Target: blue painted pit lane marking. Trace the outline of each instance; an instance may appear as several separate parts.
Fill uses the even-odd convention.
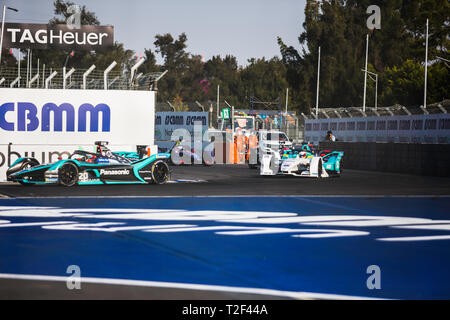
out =
[[[79,265],[84,277],[123,279],[266,289],[294,292],[308,292],[377,298],[422,299],[449,299],[450,242],[445,239],[450,233],[450,197],[391,197],[387,198],[341,197],[297,197],[231,197],[97,198],[38,198],[0,199],[0,219],[10,222],[0,224],[0,273],[64,276],[67,266],[74,264]],[[369,275],[366,271],[369,265],[378,265],[381,270],[381,290],[369,290],[365,284]],[[42,223],[38,225],[25,227],[22,223]]]

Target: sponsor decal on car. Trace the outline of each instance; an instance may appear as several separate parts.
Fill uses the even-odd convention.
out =
[[[113,170],[101,169],[100,171],[100,175],[128,175],[130,174],[130,170],[126,169],[117,170]]]
[[[58,180],[58,173],[55,171],[49,171],[45,172],[45,181],[48,182],[57,182]]]

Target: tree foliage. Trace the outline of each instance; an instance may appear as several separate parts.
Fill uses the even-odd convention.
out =
[[[365,64],[366,34],[369,34],[369,70],[379,74],[379,104],[386,106],[398,103],[406,105],[419,105],[423,100],[423,94],[425,45],[425,33],[426,19],[429,18],[429,81],[428,90],[429,101],[439,101],[448,97],[449,88],[448,68],[436,62],[436,56],[446,57],[449,44],[450,6],[447,0],[412,0],[340,0],[328,1],[306,0],[304,30],[299,36],[300,50],[286,44],[278,37],[282,60],[287,68],[287,81],[296,93],[293,97],[300,110],[307,111],[315,102],[317,72],[318,48],[321,47],[320,91],[319,102],[321,107],[362,106],[364,74],[361,70]],[[368,30],[366,23],[368,16],[365,9],[374,4],[381,8],[381,30]],[[374,84],[369,80],[367,99],[370,106],[369,98],[374,96]]]

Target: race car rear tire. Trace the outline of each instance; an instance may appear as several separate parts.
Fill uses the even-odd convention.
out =
[[[322,159],[319,159],[318,168],[318,178],[321,178],[323,173],[323,163]]]
[[[77,166],[74,163],[70,162],[65,162],[61,167],[58,172],[58,178],[59,182],[61,185],[69,187],[74,185],[77,184],[79,176],[79,170]]]
[[[169,180],[170,176],[170,171],[168,166],[166,162],[161,160],[157,160],[159,161],[155,161],[152,165],[151,172],[152,182],[156,184],[163,184],[167,182]]]

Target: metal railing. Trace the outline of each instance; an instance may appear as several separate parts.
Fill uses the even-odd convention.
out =
[[[351,107],[331,108],[320,108],[317,117],[314,111],[308,114],[301,113],[303,120],[310,119],[339,118],[361,117],[384,116],[409,115],[426,114],[435,114],[450,113],[450,100],[447,99],[437,103],[427,105],[427,109],[422,106],[410,106],[408,107],[397,104],[389,107],[368,108],[363,112],[362,108]]]
[[[111,71],[106,74],[104,70],[99,70],[94,67],[87,69],[67,69],[61,68],[55,69],[51,68],[43,69],[41,65],[41,70],[34,69],[29,72],[24,68],[20,69],[16,68],[4,68],[0,70],[0,88],[25,88],[70,89],[87,89],[130,90],[155,90],[157,82],[166,72],[157,72],[145,74],[139,74],[131,76],[130,72]]]

